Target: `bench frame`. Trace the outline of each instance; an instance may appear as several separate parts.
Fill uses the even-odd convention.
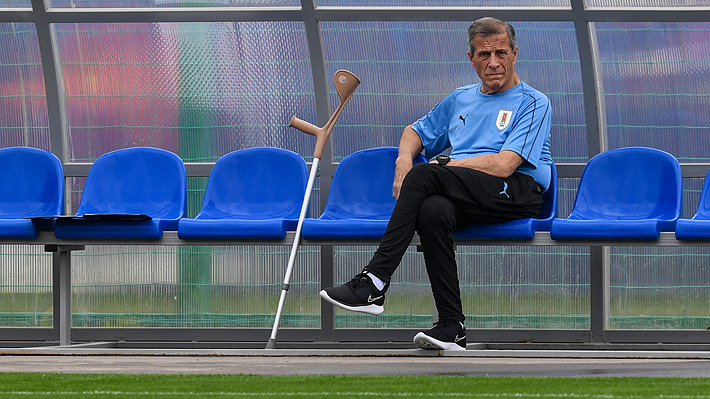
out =
[[[175,231],[165,232],[163,238],[155,241],[135,240],[60,240],[55,238],[52,232],[42,232],[37,240],[3,240],[2,244],[21,245],[43,245],[45,252],[52,252],[53,282],[53,300],[54,328],[0,328],[0,346],[54,345],[67,346],[75,343],[98,342],[103,345],[190,347],[218,347],[261,348],[268,338],[269,328],[72,328],[71,289],[72,252],[83,250],[90,245],[153,245],[168,246],[203,245],[290,245],[295,233],[289,232],[283,241],[207,240],[180,240]],[[657,241],[624,240],[570,241],[552,240],[548,232],[538,232],[532,240],[457,240],[456,245],[489,246],[586,246],[590,248],[590,329],[469,329],[469,342],[484,342],[490,345],[514,345],[522,343],[542,345],[591,346],[595,347],[634,344],[652,346],[672,344],[697,347],[701,345],[710,348],[710,332],[703,330],[626,330],[608,329],[609,319],[610,246],[707,246],[710,241],[678,241],[672,232],[663,232]],[[335,313],[332,306],[325,304],[321,309],[322,324],[320,329],[306,328],[283,328],[280,334],[279,346],[359,347],[408,345],[415,330],[403,328],[387,329],[368,329],[366,334],[362,334],[363,329],[335,328]],[[375,241],[302,240],[302,246],[321,246],[323,256],[329,256],[336,245],[377,245]],[[326,287],[334,284],[334,271],[328,267],[321,269],[321,286]],[[411,244],[417,246],[420,239],[415,235]]]

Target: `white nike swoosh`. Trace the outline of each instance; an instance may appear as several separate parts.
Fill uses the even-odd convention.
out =
[[[463,337],[460,337],[457,335],[454,340],[454,342],[458,342],[466,338],[466,335],[462,336]]]
[[[371,294],[368,298],[368,302],[371,303],[377,300],[382,298],[383,296],[383,295],[373,298],[372,298]]]

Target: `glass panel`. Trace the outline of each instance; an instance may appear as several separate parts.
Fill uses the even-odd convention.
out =
[[[147,23],[125,24],[61,24],[56,27],[67,99],[67,120],[69,125],[70,159],[75,162],[90,161],[107,152],[125,147],[152,146],[167,149],[179,154],[185,161],[212,161],[233,150],[258,146],[273,146],[289,149],[306,157],[313,156],[314,137],[296,132],[286,125],[295,111],[305,120],[314,120],[313,84],[303,26],[296,22],[255,22],[250,23]]]
[[[283,6],[300,7],[300,0],[49,0],[52,7],[61,8],[142,8],[165,7],[188,7],[192,8],[197,7],[278,7]]]
[[[610,327],[616,329],[707,329],[710,323],[707,310],[710,305],[710,253],[706,247],[663,247],[646,246],[642,247],[612,247],[611,282]]]
[[[639,7],[637,8],[646,7],[695,7],[710,6],[710,0],[585,0],[586,6],[589,7]]]
[[[710,324],[707,309],[710,302],[710,270],[707,266],[710,253],[706,246],[673,248],[669,247],[612,247],[611,268],[610,327],[618,329],[706,329]],[[683,183],[683,195],[682,218],[691,218],[696,211],[704,181],[702,178],[684,178]]]
[[[700,178],[683,178],[682,185],[683,191],[682,195],[681,218],[684,218],[688,219],[693,217],[697,210],[700,201],[700,197],[704,182],[704,179]]]
[[[587,329],[590,325],[589,272],[588,247],[515,247],[493,246],[489,247],[458,247],[457,254],[464,311],[467,315],[466,327],[479,328]]]
[[[31,2],[31,0],[0,0],[0,9],[5,8],[30,8],[32,7]]]
[[[710,23],[598,23],[597,28],[601,58],[608,124],[609,149],[633,146],[643,146],[661,149],[674,155],[682,162],[708,162],[710,158],[710,107],[710,85],[705,84],[710,78],[710,63],[707,58],[710,48],[710,43],[707,39],[710,32]]]
[[[0,92],[0,147],[19,146],[29,146],[49,150],[49,133],[43,71],[35,26],[30,23],[0,23]]]
[[[348,69],[363,80],[333,132],[335,158],[340,159],[357,150],[380,146],[396,146],[403,128],[429,111],[433,106],[458,87],[479,81],[467,57],[466,33],[469,23],[449,22],[323,22],[322,26],[329,77],[338,69]],[[516,72],[527,83],[547,94],[552,103],[554,112],[551,146],[554,159],[559,162],[587,161],[586,128],[580,66],[573,23],[543,22],[520,22],[512,24],[516,27],[519,50]],[[337,104],[337,97],[332,87],[331,103]]]
[[[169,247],[159,246],[87,246],[85,251],[73,253],[73,319],[76,327],[272,327],[290,248],[286,246],[205,247],[201,246]],[[285,327],[318,328],[320,324],[319,267],[296,267],[294,271],[291,286],[280,325]],[[299,265],[319,265],[319,251],[314,247],[300,247],[299,252]]]
[[[459,6],[486,7],[570,7],[570,0],[316,0],[319,6],[392,6],[411,7],[415,6],[434,7]]]
[[[44,251],[43,247],[39,245],[1,245],[0,250],[0,302],[2,306],[0,310],[0,327],[52,327],[53,323],[52,292],[52,254]]]
[[[588,247],[540,247],[458,246],[457,259],[464,312],[467,318],[466,325],[470,328],[554,328],[577,329],[589,328],[589,268]],[[378,316],[365,315],[336,309],[336,328],[424,328],[431,325],[433,318],[433,300],[423,258],[413,246],[406,254],[392,281],[385,304],[385,312]],[[370,259],[375,248],[361,247],[338,247],[336,251],[336,284],[342,284],[350,280]]]
[[[562,218],[567,218],[572,212],[580,179],[578,178],[560,178],[558,181],[558,198],[557,217]]]

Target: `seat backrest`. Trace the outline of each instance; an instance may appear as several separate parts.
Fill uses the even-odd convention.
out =
[[[551,168],[551,180],[548,189],[543,196],[543,204],[539,214],[538,218],[550,222],[556,217],[558,200],[558,176],[556,166],[553,161]]]
[[[181,159],[172,152],[157,148],[137,147],[113,151],[99,157],[93,164],[87,177],[77,215],[94,214],[146,214],[154,218],[169,219],[177,219],[185,215],[186,207],[187,188],[185,167]]]
[[[50,152],[30,147],[11,147],[0,149],[0,219],[10,219],[34,216],[51,216],[63,214],[64,196],[64,180],[62,164],[58,158]]]
[[[607,151],[592,158],[586,165],[581,178],[573,210],[569,218],[574,219],[639,220],[650,219],[674,222],[680,215],[682,196],[682,177],[679,163],[675,157],[663,151],[649,148],[632,147]]]
[[[710,220],[710,169],[705,178],[703,187],[701,193],[698,207],[693,219],[700,220]]]
[[[305,161],[300,155],[284,149],[263,147],[234,151],[220,158],[212,170],[206,189],[202,208],[196,219],[252,218],[265,219],[273,218],[298,219],[308,180],[308,169]]]
[[[363,150],[349,155],[340,162],[335,172],[328,196],[328,201],[322,216],[323,219],[389,219],[396,202],[392,195],[392,184],[394,180],[395,164],[399,150],[395,147],[382,147]],[[426,158],[421,155],[415,160],[415,163],[427,162]]]

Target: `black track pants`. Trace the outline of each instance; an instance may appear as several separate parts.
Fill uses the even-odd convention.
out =
[[[542,190],[532,177],[517,172],[506,179],[502,179],[468,168],[444,166],[436,164],[418,164],[410,171],[404,180],[400,195],[378,249],[365,269],[388,283],[399,265],[416,230],[420,236],[427,270],[440,321],[445,319],[463,321],[464,317],[462,309],[453,238],[453,233],[474,224],[498,223],[523,218],[537,217],[543,202]]]

